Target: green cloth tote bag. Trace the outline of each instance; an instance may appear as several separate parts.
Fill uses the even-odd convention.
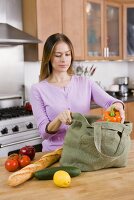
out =
[[[73,113],[72,116],[72,123],[69,128],[65,137],[62,154],[61,156],[60,163],[63,166],[74,166],[78,167],[83,171],[91,171],[96,170],[113,167],[123,167],[127,165],[127,159],[131,144],[130,135],[132,128],[132,123],[127,122],[123,124],[114,122],[96,121],[101,117],[97,116],[84,116],[79,113]]]

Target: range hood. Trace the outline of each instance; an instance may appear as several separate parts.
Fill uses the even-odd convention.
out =
[[[30,44],[36,44],[42,42],[41,40],[37,39],[37,38],[30,35],[23,31],[16,28],[12,26],[7,23],[0,23],[0,45],[13,45]]]

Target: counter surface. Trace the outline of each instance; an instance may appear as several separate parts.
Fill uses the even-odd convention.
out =
[[[130,95],[126,97],[113,96],[116,98],[124,102],[125,103],[130,102],[134,102],[134,96],[132,95]],[[91,104],[91,109],[97,108],[101,107],[99,106],[93,102]]]
[[[72,178],[71,186],[67,188],[60,188],[54,185],[53,180],[39,181],[34,178],[16,187],[11,187],[7,185],[8,176],[12,173],[5,170],[4,166],[5,158],[0,158],[0,200],[12,200],[16,199],[23,200],[38,200],[36,199],[42,200],[47,199],[54,200],[67,200],[71,199],[76,200],[102,200],[100,199],[107,200],[134,200],[134,142],[132,142],[132,145],[128,160],[128,167],[107,169],[91,172],[82,172],[80,176]],[[43,153],[36,153],[35,161],[41,157]]]

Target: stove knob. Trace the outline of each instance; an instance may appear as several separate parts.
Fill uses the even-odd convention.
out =
[[[33,128],[33,124],[30,122],[27,126],[26,124],[27,129],[29,129]]]
[[[19,127],[17,125],[13,127],[12,130],[14,132],[18,132],[19,131]]]
[[[3,134],[7,134],[8,133],[8,129],[6,127],[2,129],[1,132]]]

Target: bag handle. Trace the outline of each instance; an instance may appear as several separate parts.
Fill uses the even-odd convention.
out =
[[[101,121],[103,122],[96,122],[93,124],[97,123],[95,124],[101,124],[101,126],[102,128],[113,129],[113,125],[114,126],[114,130],[117,131],[122,132],[125,128],[126,133],[129,134],[130,134],[130,133],[132,130],[132,126],[130,126],[130,123],[122,124],[121,123],[109,122]]]
[[[93,122],[93,123],[99,119],[100,119],[100,116],[98,116],[92,115],[94,116],[89,115],[85,115],[83,116],[82,114],[78,113],[72,113],[72,123],[77,122],[81,122],[81,126],[84,127],[92,127],[94,126],[87,121],[90,120],[88,121],[92,120]]]
[[[94,142],[95,146],[99,153],[105,157],[110,158],[110,159],[115,160],[117,158],[121,157],[125,150],[126,146],[124,145],[122,150],[119,155],[111,156],[107,155],[103,153],[102,154],[101,148],[102,134],[102,130],[108,122],[105,123],[105,121],[103,124],[98,122],[99,123],[94,123]],[[125,127],[120,128],[122,127],[120,127],[118,131],[121,131],[122,133],[122,134],[121,138],[120,143],[122,143],[123,138],[124,140],[125,134],[123,134],[125,130]],[[120,145],[119,143],[118,147],[118,149]],[[121,130],[122,128],[122,132]]]

